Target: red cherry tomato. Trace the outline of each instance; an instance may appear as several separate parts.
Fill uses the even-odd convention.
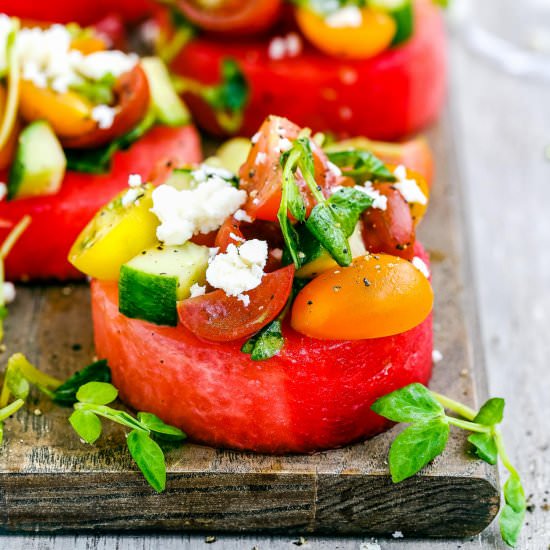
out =
[[[84,134],[72,137],[66,137],[62,139],[63,146],[69,148],[87,148],[99,146],[109,142],[133,129],[144,117],[149,106],[150,94],[147,78],[140,65],[136,65],[132,70],[119,77],[114,87],[114,92],[117,99],[117,113],[112,124],[109,128],[101,129],[97,127]]]
[[[215,247],[219,247],[219,252],[225,252],[229,244],[235,244],[237,247],[244,238],[240,229],[240,222],[236,220],[231,216],[224,222],[218,231],[215,241]]]
[[[197,0],[179,0],[178,6],[188,20],[207,31],[229,34],[252,34],[267,29],[276,21],[280,13],[282,5],[282,0],[217,0],[211,8],[204,5],[207,3]]]
[[[375,253],[388,253],[411,261],[414,256],[415,228],[410,206],[399,191],[393,188],[389,182],[384,184],[375,184],[374,188],[387,198],[387,210],[372,208],[367,209],[362,216],[363,222],[363,240],[368,251]]]
[[[247,159],[240,171],[241,187],[247,191],[249,198],[244,208],[252,216],[262,220],[273,221],[277,220],[277,213],[281,199],[281,186],[282,170],[280,164],[280,152],[281,142],[285,140],[295,140],[302,129],[285,118],[274,116],[268,116],[260,128],[254,143]],[[336,176],[328,167],[328,160],[325,153],[311,140],[315,166],[315,178],[325,195],[328,195],[328,190],[336,184]],[[306,202],[308,213],[314,205],[314,202],[304,180],[298,176],[297,181]]]
[[[248,337],[255,333],[274,319],[284,307],[290,294],[295,270],[293,264],[274,272],[264,275],[261,285],[246,294],[251,298],[248,307],[235,297],[227,296],[224,291],[218,290],[199,297],[191,298],[178,302],[178,312],[181,323],[196,336],[205,340],[224,342]]]

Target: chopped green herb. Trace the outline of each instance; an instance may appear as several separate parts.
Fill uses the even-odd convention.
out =
[[[503,419],[504,400],[499,398],[489,399],[477,413],[466,406],[429,390],[421,384],[412,384],[393,392],[377,400],[371,407],[373,411],[393,421],[412,423],[409,427],[399,434],[390,447],[389,464],[392,480],[397,483],[414,475],[444,450],[451,425],[473,432],[467,439],[473,446],[478,457],[490,464],[496,464],[498,457],[510,475],[503,488],[504,505],[499,518],[500,529],[503,540],[511,547],[516,545],[523,524],[526,508],[525,496],[519,475],[506,454],[501,433],[497,426]],[[466,419],[448,416],[445,412],[445,408]]]
[[[85,97],[94,104],[98,104],[111,105],[114,101],[114,94],[113,89],[116,79],[111,73],[108,73],[99,80],[95,81],[89,80],[85,80],[71,85],[70,89]]]
[[[268,359],[276,355],[282,348],[284,344],[284,338],[282,334],[281,320],[278,318],[262,328],[262,329],[243,344],[241,351],[250,355],[252,360],[258,361]]]
[[[393,182],[398,179],[392,174],[382,161],[368,151],[357,149],[347,149],[349,150],[327,152],[328,159],[336,165],[342,168],[343,175],[359,179],[363,181],[368,180]]]

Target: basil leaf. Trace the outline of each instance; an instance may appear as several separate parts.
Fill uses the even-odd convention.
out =
[[[432,395],[430,391],[423,385],[418,383],[414,383],[404,387],[378,399],[371,407],[374,412],[386,418],[395,422],[407,422],[424,421],[444,416],[444,408]]]
[[[327,156],[332,163],[342,168],[343,175],[364,180],[384,181],[391,182],[397,181],[395,175],[390,172],[383,162],[370,152],[364,150],[354,149],[347,150],[327,152]]]
[[[69,422],[77,434],[85,441],[90,444],[93,444],[100,436],[102,431],[102,427],[100,419],[93,412],[86,410],[75,410],[69,418]]]
[[[137,417],[139,421],[148,429],[161,437],[172,440],[184,440],[187,436],[183,431],[176,427],[167,424],[154,414],[146,412],[138,412]]]
[[[504,399],[500,398],[491,398],[481,407],[473,422],[484,425],[491,426],[502,422],[505,403]]]
[[[11,394],[18,399],[26,399],[30,391],[30,387],[29,383],[19,368],[15,367],[6,369],[5,379],[5,383]]]
[[[259,361],[268,359],[276,355],[282,348],[284,344],[284,338],[282,334],[281,319],[276,319],[264,327],[247,341],[243,345],[241,349],[242,352],[250,354],[252,360]]]
[[[352,261],[352,255],[345,231],[328,201],[326,202],[317,204],[313,209],[309,217],[306,222],[306,227],[310,232],[327,250],[337,263],[342,266],[350,265]]]
[[[80,386],[92,381],[103,382],[110,382],[111,378],[111,373],[106,360],[99,360],[87,366],[81,370],[76,372],[54,391],[52,398],[56,403],[66,405],[71,405],[77,401],[76,397],[76,393]]]
[[[203,94],[203,98],[214,110],[225,110],[235,112],[242,110],[248,101],[249,95],[249,86],[244,75],[237,62],[233,58],[228,58],[222,61],[221,70],[222,81],[218,85],[205,88]]]
[[[505,500],[505,505],[500,514],[499,519],[499,525],[502,538],[509,546],[514,547],[517,543],[524,519],[526,507],[526,503],[524,493],[519,476],[512,474],[504,485],[503,491]]]
[[[166,470],[164,454],[159,445],[146,433],[142,431],[132,430],[127,438],[127,445],[131,455],[134,460],[146,479],[156,492],[161,492],[165,489],[166,483]]]
[[[473,433],[468,437],[468,441],[475,447],[475,453],[478,457],[492,465],[497,464],[498,454],[496,445],[492,434],[484,433]]]
[[[334,193],[327,201],[331,208],[346,236],[349,237],[354,231],[360,216],[367,208],[371,207],[375,200],[364,192],[356,188],[350,187],[343,187]]]
[[[101,405],[107,405],[116,399],[118,395],[118,391],[112,384],[104,382],[88,382],[79,388],[76,394],[77,400],[82,403],[87,403]]]
[[[426,421],[412,425],[399,434],[392,444],[389,453],[389,463],[392,480],[395,484],[415,474],[444,450],[449,434],[449,426],[445,418],[433,418]]]

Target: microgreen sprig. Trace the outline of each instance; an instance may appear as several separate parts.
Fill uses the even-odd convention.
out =
[[[105,382],[88,382],[79,388],[76,394],[77,401],[74,405],[74,411],[68,420],[78,435],[86,442],[92,444],[100,437],[102,430],[100,417],[117,423],[131,430],[126,439],[129,452],[146,479],[156,492],[162,492],[166,485],[166,468],[164,454],[161,447],[154,438],[172,441],[180,441],[186,438],[186,434],[177,428],[166,424],[159,418],[151,413],[139,412],[136,419],[127,412],[107,406],[117,398],[119,392],[112,384]]]
[[[373,411],[392,421],[411,424],[398,435],[391,445],[389,453],[389,466],[393,482],[397,483],[410,477],[415,474],[444,450],[449,436],[450,426],[455,426],[473,433],[467,439],[473,445],[476,456],[494,466],[499,458],[510,474],[503,487],[504,505],[499,518],[500,529],[503,540],[510,546],[515,546],[522,528],[526,507],[526,501],[519,474],[511,463],[505,450],[501,432],[496,426],[503,420],[504,400],[500,398],[489,399],[477,412],[463,404],[431,391],[421,384],[416,383],[395,391],[377,400],[372,406]],[[444,409],[448,409],[462,418],[447,415]]]

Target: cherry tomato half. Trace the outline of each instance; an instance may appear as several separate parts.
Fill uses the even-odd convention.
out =
[[[181,323],[189,330],[198,337],[206,340],[224,342],[248,337],[255,333],[274,319],[285,306],[291,291],[294,274],[294,266],[290,265],[271,273],[265,274],[260,286],[246,293],[251,298],[248,307],[235,297],[227,296],[224,291],[219,290],[197,297],[184,300],[178,303],[178,312]]]
[[[273,222],[277,219],[277,213],[281,199],[281,188],[282,170],[280,164],[280,149],[282,140],[295,140],[300,132],[300,128],[285,118],[274,116],[268,116],[260,128],[248,157],[240,171],[241,187],[247,191],[249,198],[244,208],[252,217]],[[325,154],[315,143],[311,141],[315,167],[315,179],[325,195],[336,183],[336,177],[328,166],[328,160]],[[314,201],[303,179],[297,175],[297,182],[305,199],[308,213],[314,205]]]
[[[235,244],[237,247],[244,239],[240,227],[240,221],[235,220],[231,215],[222,225],[218,231],[215,241],[215,247],[219,247],[219,252],[223,253],[226,251],[229,244]]]
[[[411,261],[414,255],[415,229],[410,207],[402,194],[389,183],[374,184],[374,188],[387,198],[387,205],[385,210],[374,208],[367,209],[362,215],[363,225],[362,236],[366,248],[369,252],[393,254]]]
[[[393,18],[386,13],[368,8],[359,10],[361,20],[358,26],[334,26],[328,22],[329,17],[324,17],[305,7],[299,7],[296,11],[296,19],[301,30],[308,40],[317,48],[327,54],[337,57],[358,58],[358,59],[373,57],[387,49],[390,45],[396,32],[396,24]]]
[[[398,257],[384,254],[374,255],[370,254],[356,259],[351,266],[343,268],[339,267],[322,274],[304,287],[296,297],[292,310],[291,325],[295,330],[312,338],[352,340],[384,337],[404,332],[420,324],[430,313],[433,303],[433,293],[430,283],[422,273],[409,262]]]
[[[281,10],[282,0],[216,0],[212,1],[198,0],[179,0],[177,5],[187,19],[206,31],[219,32],[226,34],[252,34],[266,29],[272,25],[277,19]]]

